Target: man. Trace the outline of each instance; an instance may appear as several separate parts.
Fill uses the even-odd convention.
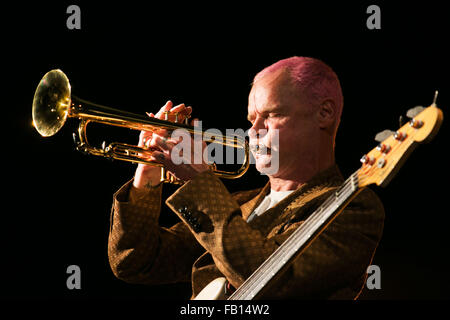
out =
[[[165,201],[167,205],[182,221],[170,228],[158,227],[158,219],[161,208],[161,188],[158,168],[139,165],[134,178],[115,194],[109,243],[109,257],[112,270],[118,278],[131,283],[154,284],[191,282],[193,298],[211,281],[218,277],[225,277],[234,288],[238,288],[269,256],[344,180],[335,164],[334,153],[335,139],[343,104],[341,88],[337,77],[330,67],[317,59],[302,57],[294,57],[279,61],[260,72],[254,79],[248,102],[248,118],[251,124],[250,144],[256,146],[255,150],[267,150],[266,154],[254,151],[257,170],[268,175],[269,182],[261,189],[230,194],[218,178],[213,175],[206,163],[173,165],[170,154],[177,142],[167,138],[166,133],[151,134],[142,133],[139,142],[159,149],[151,158],[162,164],[186,183]],[[295,260],[282,277],[272,283],[261,297],[265,299],[295,298],[350,299],[357,298],[365,282],[366,270],[372,259],[382,233],[384,218],[383,206],[374,193],[366,188],[352,202],[305,251]],[[153,117],[161,117],[165,111],[175,111],[186,117],[192,108],[181,105],[175,107],[169,102]],[[275,173],[266,171],[272,165],[274,151],[278,153],[278,169]],[[271,145],[274,135],[278,135],[278,145]]]

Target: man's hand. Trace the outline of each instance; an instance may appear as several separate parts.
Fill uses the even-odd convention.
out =
[[[143,164],[138,164],[134,177],[133,186],[139,189],[155,186],[160,183],[161,173],[161,168],[155,166]],[[165,112],[178,113],[178,121],[181,122],[187,117],[189,117],[192,111],[192,107],[186,107],[183,103],[174,107],[172,102],[168,101],[158,112],[156,115],[152,113],[146,113],[151,117],[165,120]],[[146,147],[155,146],[154,139],[158,134],[161,137],[166,137],[168,133],[162,129],[154,132],[141,131],[138,146],[141,147]],[[149,160],[159,162],[153,155],[147,159]],[[168,121],[175,121],[174,117],[169,117]]]
[[[172,174],[177,178],[183,181],[188,181],[194,178],[199,173],[210,170],[210,166],[205,161],[203,157],[206,145],[202,140],[200,149],[193,145],[195,140],[191,138],[191,136],[187,134],[183,135],[178,139],[170,139],[166,136],[158,134],[154,134],[151,141],[150,146],[159,149],[159,151],[154,151],[153,156],[156,162],[160,163]],[[173,162],[174,158],[171,156],[175,151],[178,159],[177,164]],[[181,146],[189,146],[187,149],[191,152],[184,152],[185,150]],[[193,120],[193,124],[195,127],[195,123]]]

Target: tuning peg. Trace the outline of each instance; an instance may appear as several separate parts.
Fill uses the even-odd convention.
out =
[[[434,105],[435,107],[436,103],[438,94],[438,90],[436,90],[435,93],[432,105]]]
[[[394,131],[388,130],[387,129],[377,133],[376,137],[375,135],[375,140],[380,143],[387,139],[387,138],[395,133]]]
[[[407,115],[408,118],[413,118],[425,109],[423,106],[417,106],[408,110],[406,115]]]

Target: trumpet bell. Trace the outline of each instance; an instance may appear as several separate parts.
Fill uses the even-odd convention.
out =
[[[69,81],[66,75],[61,70],[57,69],[58,70],[52,70],[45,74],[41,80],[36,90],[33,101],[32,110],[32,114],[33,124],[36,129],[42,136],[47,137],[51,136],[57,133],[64,124],[67,118],[68,112],[71,102],[71,89]]]

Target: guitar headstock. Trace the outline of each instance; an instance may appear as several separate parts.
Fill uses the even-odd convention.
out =
[[[443,120],[443,113],[436,105],[434,101],[434,103],[419,113],[414,115],[411,120],[396,131],[384,138],[379,145],[361,158],[362,166],[358,173],[359,186],[364,187],[371,184],[375,184],[383,187],[387,185],[400,168],[409,155],[419,143],[429,142],[435,135],[438,131]],[[417,109],[412,112],[412,114],[417,113]]]

